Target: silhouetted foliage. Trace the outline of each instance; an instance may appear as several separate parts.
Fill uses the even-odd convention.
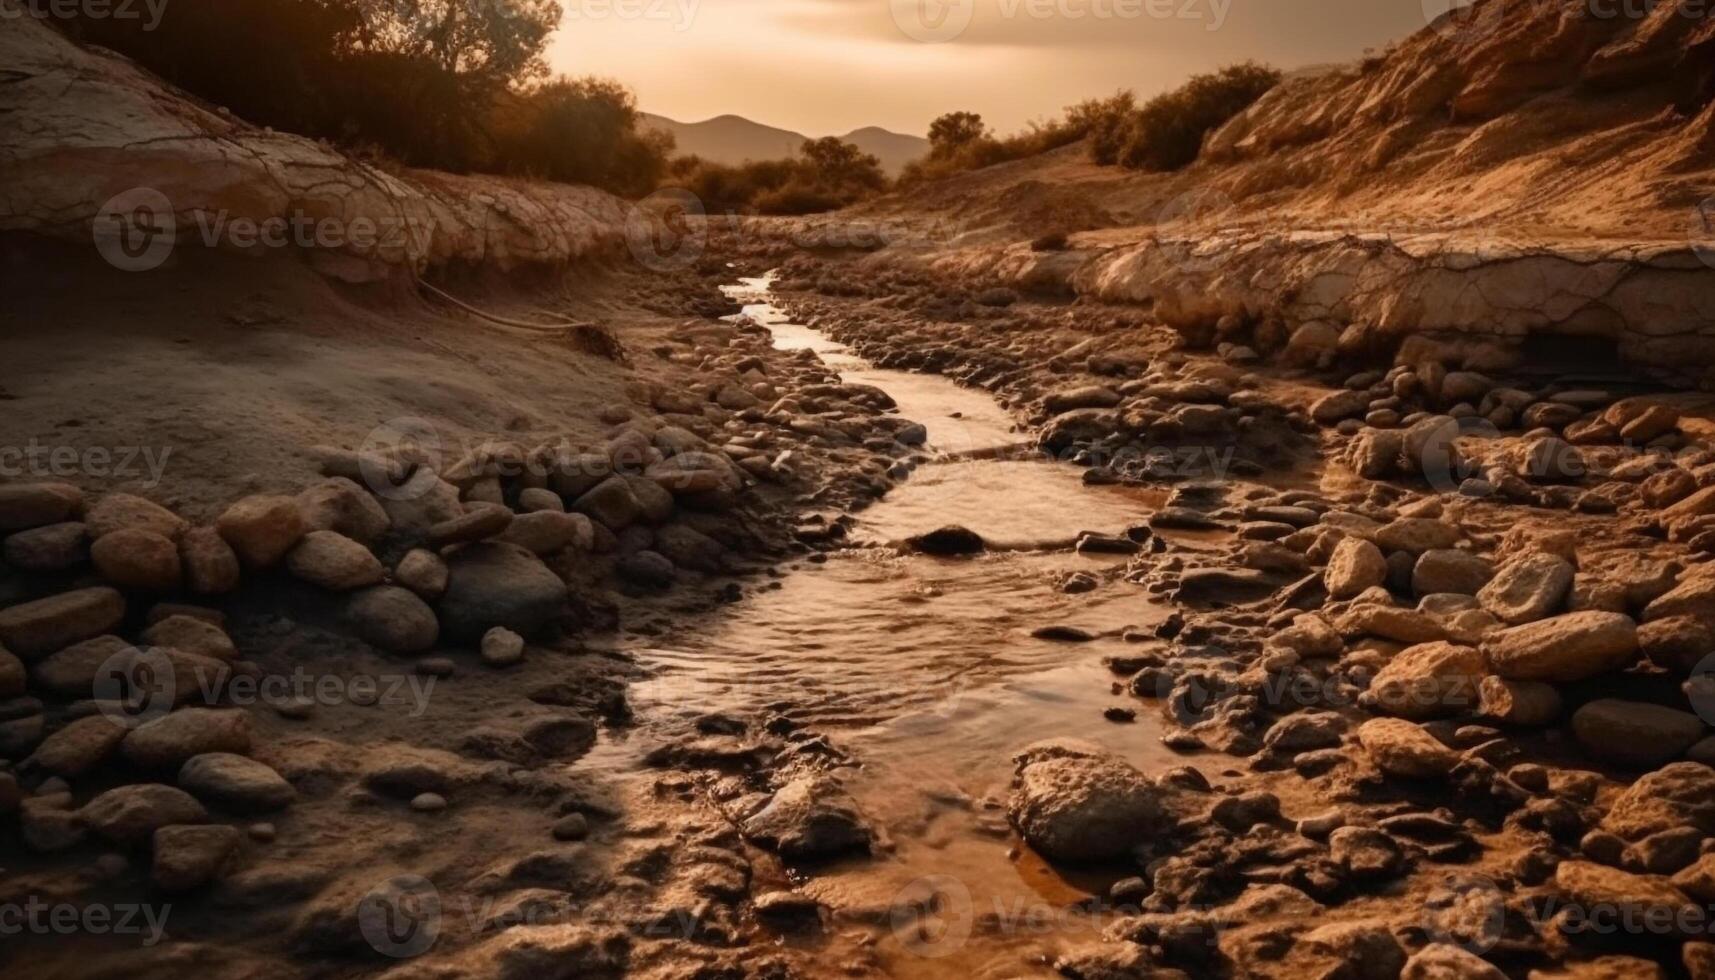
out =
[[[673,161],[671,180],[696,195],[709,213],[729,212],[792,215],[830,211],[852,204],[885,190],[889,184],[876,156],[863,153],[856,145],[831,136],[802,143],[799,156],[784,160],[756,161],[737,166],[717,164],[692,156]]]
[[[1231,66],[1212,74],[1196,75],[1179,88],[1153,98],[1121,122],[1106,119],[1092,143],[1092,157],[1099,163],[1153,171],[1171,171],[1185,167],[1197,159],[1206,135],[1242,112],[1280,81],[1279,71],[1249,62]]]
[[[376,152],[406,164],[462,172],[496,172],[591,183],[622,193],[646,193],[663,171],[669,142],[640,130],[633,98],[615,83],[592,80],[548,79],[543,52],[563,13],[555,0],[171,0],[154,30],[145,30],[140,20],[86,16],[71,25],[77,37],[118,50],[189,92],[256,124],[335,142],[359,152]]]
[[[931,152],[927,158],[909,164],[899,180],[902,185],[910,185],[1039,154],[1078,142],[1095,129],[1133,112],[1135,103],[1130,92],[1122,92],[1105,99],[1090,99],[1068,108],[1060,119],[1031,122],[1025,130],[1003,139],[993,138],[977,114],[966,112],[949,113],[936,120],[930,130]]]

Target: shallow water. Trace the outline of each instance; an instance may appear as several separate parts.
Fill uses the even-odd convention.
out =
[[[1133,724],[1106,721],[1103,708],[1138,703],[1114,693],[1103,657],[1137,651],[1121,636],[1128,627],[1150,627],[1170,612],[1118,577],[1114,557],[1076,555],[1070,547],[1082,530],[1118,533],[1161,505],[1160,494],[1129,488],[1084,485],[1078,469],[1046,461],[957,458],[959,453],[1020,443],[1010,416],[985,394],[937,377],[875,370],[814,330],[790,322],[765,301],[766,280],[748,280],[730,292],[750,302],[743,313],[774,331],[777,346],[813,349],[849,380],[879,385],[897,400],[902,416],[926,423],[937,457],[859,517],[856,547],[795,570],[775,588],[751,595],[686,637],[662,636],[632,651],[653,676],[630,689],[638,717],[674,722],[672,731],[709,712],[776,711],[830,737],[862,765],[845,782],[884,840],[874,856],[816,869],[793,885],[834,908],[837,921],[829,940],[829,975],[841,974],[840,957],[862,950],[886,975],[906,977],[1048,977],[1053,954],[1096,937],[1107,918],[1075,909],[1112,883],[1045,866],[1010,833],[1003,811],[1013,752],[1037,739],[1068,736],[1095,740],[1148,771],[1171,763],[1155,719],[1144,709]],[[976,559],[944,559],[903,553],[884,544],[955,522],[974,529],[995,547]],[[634,767],[640,747],[620,743],[601,746],[582,764],[618,768]],[[1035,639],[1034,629],[1069,624],[1095,635],[1088,643]],[[1059,586],[1076,570],[1090,573],[1103,583],[1088,594],[1068,595]],[[934,895],[941,909],[927,928],[899,911]]]

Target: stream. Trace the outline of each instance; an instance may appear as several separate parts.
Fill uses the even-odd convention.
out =
[[[1106,721],[1103,709],[1135,701],[1114,695],[1103,657],[1137,651],[1120,636],[1129,627],[1149,628],[1171,612],[1114,573],[1124,558],[1079,555],[1070,547],[1082,530],[1119,531],[1160,506],[1160,495],[1135,488],[1085,485],[1076,467],[1036,460],[971,458],[1024,443],[1009,414],[986,394],[942,377],[877,369],[809,327],[791,323],[768,300],[765,278],[729,288],[747,317],[770,328],[778,349],[809,348],[849,381],[878,386],[896,400],[900,415],[926,425],[931,458],[885,498],[857,515],[856,547],[833,552],[728,609],[690,646],[657,637],[630,651],[653,676],[631,687],[630,696],[638,717],[683,724],[708,713],[775,711],[829,736],[859,764],[844,780],[883,841],[873,857],[840,862],[787,884],[834,909],[833,947],[855,942],[886,975],[904,977],[1047,976],[1055,952],[1096,938],[1105,917],[1069,911],[1078,903],[1104,894],[1111,880],[1066,876],[1037,860],[1010,831],[1004,812],[1013,751],[1040,738],[1073,737],[1095,741],[1147,770],[1178,764],[1147,710],[1133,724]],[[908,555],[886,543],[950,524],[966,525],[992,543],[988,554],[963,560]],[[598,748],[585,764],[621,769],[636,766],[636,741]],[[1054,625],[1075,626],[1096,636],[1081,644],[1035,638],[1032,631]],[[893,911],[916,900],[937,904],[936,921],[922,928]],[[1068,574],[1090,572],[1103,584],[1073,595],[1060,588]]]

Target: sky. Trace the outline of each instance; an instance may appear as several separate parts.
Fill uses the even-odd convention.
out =
[[[934,117],[951,110],[977,111],[1002,134],[1085,98],[1129,87],[1144,97],[1172,87],[1189,75],[1251,58],[1284,69],[1351,60],[1421,28],[1451,0],[561,0],[566,13],[548,54],[554,71],[613,77],[633,88],[643,109],[690,123],[728,112],[816,137],[871,125],[922,135]]]

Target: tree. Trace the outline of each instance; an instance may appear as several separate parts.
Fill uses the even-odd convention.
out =
[[[931,124],[929,135],[932,157],[944,158],[953,156],[966,146],[988,138],[990,132],[979,114],[966,111],[958,111],[942,115]]]
[[[799,150],[810,171],[811,180],[825,187],[834,189],[869,190],[878,189],[885,184],[886,179],[878,158],[873,155],[863,153],[855,144],[843,141],[834,136],[806,141]]]

